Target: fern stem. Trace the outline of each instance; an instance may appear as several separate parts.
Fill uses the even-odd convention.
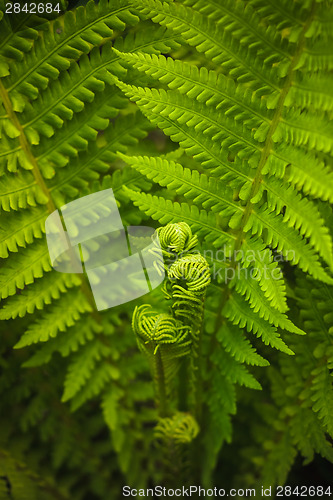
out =
[[[180,366],[178,377],[178,407],[179,411],[184,411],[182,412],[188,411],[188,390],[189,368],[189,361],[188,357],[185,357]]]
[[[154,370],[155,368],[155,378],[157,389],[157,403],[159,411],[159,416],[164,417],[168,416],[167,401],[166,389],[165,382],[165,377],[163,363],[160,350],[158,349],[154,357],[155,363]]]
[[[202,301],[202,308],[199,321],[199,325],[197,327],[197,341],[196,352],[197,360],[193,359],[195,366],[195,382],[196,380],[195,389],[195,417],[200,426],[202,414],[202,408],[203,400],[202,402],[203,380],[202,374],[203,366],[202,340],[203,334],[203,324],[204,310],[205,296],[203,296]]]

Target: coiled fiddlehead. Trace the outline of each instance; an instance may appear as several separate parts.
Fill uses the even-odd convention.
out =
[[[154,431],[155,437],[165,441],[171,440],[178,445],[192,442],[194,438],[198,435],[199,431],[199,427],[196,421],[191,414],[182,412],[176,412],[172,417],[159,419]]]
[[[191,343],[189,336],[189,327],[185,326],[171,315],[165,313],[157,314],[150,306],[146,304],[141,306],[137,306],[133,312],[132,323],[132,327],[137,336],[138,345],[140,349],[149,355],[156,355],[158,349],[163,350],[167,350],[171,357],[179,357],[188,354],[190,351],[189,347]]]
[[[172,223],[165,226],[157,229],[157,233],[162,250],[164,250],[164,255],[168,257],[172,256],[173,253],[179,254],[183,252],[189,252],[196,246],[197,242],[197,237],[193,235],[191,229],[186,222],[181,222],[179,223]]]
[[[197,236],[193,235],[190,227],[184,221],[179,223],[173,223],[166,225],[168,226],[161,227],[156,230],[155,241],[158,252],[151,248],[150,252],[153,253],[156,259],[154,265],[160,274],[162,274],[162,270],[167,271],[169,266],[183,254],[191,251],[197,245]],[[162,250],[163,260],[161,260],[160,254],[160,250]]]
[[[148,355],[155,383],[155,388],[157,404],[161,415],[166,415],[168,412],[168,397],[172,387],[171,383],[177,372],[179,365],[178,358],[188,355],[191,350],[191,345],[190,328],[179,321],[171,315],[164,313],[160,314],[153,310],[150,305],[143,305],[135,308],[132,319],[132,326],[133,330],[136,335],[138,345],[141,351]]]
[[[169,281],[171,289],[171,296],[173,300],[173,307],[176,317],[182,317],[193,322],[194,315],[202,314],[203,310],[203,299],[205,295],[206,289],[210,282],[210,272],[208,264],[205,258],[200,253],[190,254],[181,257],[169,267],[168,272]],[[196,316],[196,323],[198,317]]]
[[[180,480],[183,486],[186,482],[187,474],[191,466],[190,455],[190,445],[197,436],[199,432],[199,427],[195,419],[191,414],[182,412],[176,412],[172,417],[159,419],[158,423],[155,428],[154,434],[156,439],[160,440],[162,448],[164,452],[163,456],[164,468],[166,472],[165,482],[177,487]]]

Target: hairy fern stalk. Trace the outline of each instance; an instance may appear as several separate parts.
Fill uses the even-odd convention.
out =
[[[1,125],[0,176],[0,299],[1,338],[0,361],[3,374],[0,383],[0,498],[65,499],[122,498],[122,484],[141,489],[154,485],[200,484],[206,487],[265,487],[288,484],[290,469],[303,485],[299,464],[317,461],[326,469],[333,460],[333,343],[332,209],[333,193],[333,78],[333,2],[329,0],[169,0],[91,0],[70,11],[65,1],[58,2],[62,12],[5,14],[6,0],[0,0],[0,103]],[[161,287],[133,302],[98,312],[85,275],[59,273],[52,269],[45,236],[45,221],[49,214],[70,201],[112,187],[124,225],[152,225],[161,237],[167,279]],[[328,481],[323,471],[321,485]]]

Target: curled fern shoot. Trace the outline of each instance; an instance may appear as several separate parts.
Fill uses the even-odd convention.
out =
[[[156,388],[156,401],[161,416],[168,414],[168,399],[170,395],[172,380],[177,372],[179,365],[178,357],[179,358],[190,353],[191,339],[189,335],[189,327],[184,325],[169,314],[158,314],[148,305],[142,305],[135,308],[132,319],[132,328],[136,335],[139,348],[143,352],[148,355],[149,360],[152,370]]]
[[[199,431],[199,427],[196,421],[189,413],[178,412],[172,416],[174,417],[159,419],[158,423],[154,429],[155,437],[164,440],[171,440],[177,444],[183,444],[192,442],[194,438],[198,435]]]
[[[193,235],[191,229],[187,223],[183,222],[168,224],[167,226],[161,227],[157,229],[157,233],[159,238],[162,249],[165,251],[165,255],[170,256],[170,254],[177,253],[186,252],[192,250],[196,245],[198,241],[197,236]]]
[[[172,417],[160,418],[154,430],[155,438],[160,441],[163,452],[163,458],[165,474],[165,481],[176,486],[180,483],[186,484],[186,477],[188,477],[188,472],[191,465],[190,446],[199,433],[199,426],[195,419],[191,414],[182,412],[176,412]]]

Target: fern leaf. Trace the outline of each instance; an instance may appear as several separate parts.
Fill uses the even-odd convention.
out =
[[[108,363],[104,363],[94,368],[83,388],[73,396],[71,398],[71,391],[68,389],[67,395],[65,391],[63,398],[64,400],[71,399],[71,411],[75,411],[83,405],[88,400],[100,395],[107,384],[114,384],[115,380],[119,379],[120,373],[117,367]],[[68,378],[68,384],[70,384],[69,377]]]
[[[126,94],[136,101],[143,112],[148,118],[156,116],[167,117],[189,128],[193,128],[199,134],[206,135],[216,141],[225,148],[230,148],[235,154],[239,154],[241,158],[247,157],[250,163],[255,162],[255,158],[259,158],[259,146],[246,129],[230,118],[226,117],[222,120],[221,115],[210,107],[204,107],[200,104],[185,96],[180,96],[176,91],[168,91],[145,88],[140,88],[126,86],[118,82],[120,88],[126,89]]]
[[[263,71],[259,61],[253,60],[250,61],[246,48],[239,44],[237,40],[233,38],[227,30],[220,31],[214,22],[207,17],[203,17],[197,12],[185,6],[171,4],[157,0],[149,3],[147,0],[140,0],[137,4],[144,14],[150,16],[152,20],[170,28],[181,35],[185,39],[187,43],[195,47],[198,51],[206,54],[216,65],[220,65],[229,71],[233,76],[241,81],[249,82],[258,90],[264,86],[267,93],[278,88],[274,81],[279,75],[271,70],[272,75],[267,76],[267,72]]]
[[[44,88],[48,85],[49,79],[56,80],[61,72],[69,68],[71,59],[76,60],[84,53],[89,53],[93,46],[101,44],[105,37],[111,37],[114,29],[123,29],[126,24],[135,24],[139,18],[130,12],[127,2],[120,0],[113,2],[111,9],[108,0],[103,0],[96,5],[92,0],[85,8],[79,7],[75,12],[71,11],[66,12],[62,17],[53,21],[48,31],[42,34],[40,43],[36,44],[21,64],[16,66],[10,76],[6,77],[4,84],[8,90],[13,100],[15,110],[22,109],[20,98],[21,93],[31,99],[35,99],[38,95],[39,90]]]
[[[39,278],[52,269],[50,262],[48,249],[45,241],[37,243],[21,252],[10,257],[6,262],[6,267],[3,271],[0,278],[0,288],[1,298],[5,298],[16,293],[17,293],[17,288],[22,290],[25,286],[34,282],[35,278]]]
[[[74,289],[74,294],[72,291],[68,292],[65,296],[61,297],[53,307],[51,312],[47,315],[47,310],[44,317],[31,325],[14,347],[18,349],[39,342],[45,342],[51,337],[56,337],[59,331],[63,332],[69,327],[74,325],[76,321],[80,318],[81,314],[92,311],[92,308],[88,301],[83,299],[83,297],[77,294]],[[68,305],[68,301],[70,301],[70,305]]]
[[[275,327],[271,325],[257,315],[238,294],[233,293],[224,308],[223,313],[234,325],[239,325],[240,329],[246,327],[249,332],[252,332],[261,338],[265,345],[269,345],[288,354],[294,354],[282,340]],[[280,314],[270,311],[270,322],[272,322],[289,325],[288,319]],[[289,328],[293,327],[292,323]]]
[[[266,109],[263,113],[259,112],[263,101],[254,101],[255,97],[248,91],[240,85],[236,86],[233,80],[212,70],[208,72],[204,66],[199,69],[195,66],[182,61],[174,60],[170,57],[166,58],[162,55],[157,56],[143,53],[131,54],[123,53],[116,51],[123,60],[129,63],[140,71],[143,71],[150,76],[168,85],[169,89],[177,89],[179,92],[206,104],[212,106],[238,121],[239,120],[250,129],[262,125],[262,121],[269,122]]]
[[[196,205],[200,204],[207,210],[211,210],[225,216],[234,215],[236,212],[242,214],[242,210],[232,199],[232,192],[226,185],[219,181],[203,174],[199,174],[196,170],[184,169],[181,164],[156,157],[132,157],[120,155],[123,160],[148,178],[158,183],[163,187],[167,187],[192,200]]]
[[[282,273],[270,250],[258,239],[251,237],[245,237],[243,242],[241,256],[239,261],[243,266],[235,277],[239,275],[250,266],[252,265],[252,270],[248,273],[251,279],[258,280],[259,284],[265,295],[271,302],[273,307],[274,307],[284,313],[287,309],[285,285]]]
[[[231,285],[241,295],[243,295],[246,300],[248,300],[251,307],[255,313],[259,313],[259,317],[260,317],[268,321],[272,324],[293,333],[296,333],[301,335],[305,333],[290,321],[285,314],[275,309],[273,309],[267,298],[260,292],[260,287],[258,281],[252,279],[245,273],[239,273],[236,280],[233,281]]]
[[[330,436],[333,436],[333,392],[332,377],[330,373],[329,366],[326,365],[320,366],[314,369],[311,374],[313,378],[311,386],[313,406],[312,407],[314,412],[318,412],[318,416],[323,422]]]
[[[96,322],[91,316],[83,315],[79,320],[75,322],[74,326],[70,327],[64,332],[58,332],[57,336],[51,338],[39,348],[35,354],[24,363],[24,367],[34,367],[49,363],[54,353],[59,352],[64,358],[76,352],[84,345],[88,342],[93,340],[97,334],[101,333],[102,329],[101,325]]]
[[[267,192],[268,201],[267,202],[269,209],[274,210],[279,214],[284,208],[284,214],[283,219],[288,225],[300,230],[301,234],[308,238],[315,250],[325,259],[328,264],[331,264],[332,256],[331,247],[332,249],[332,241],[327,228],[325,227],[324,222],[315,204],[295,191],[292,186],[284,187],[282,182],[272,177],[265,179],[265,184],[268,187]]]
[[[55,176],[49,183],[49,189],[55,200],[60,204],[64,201],[64,196],[68,199],[72,199],[77,196],[79,190],[88,185],[89,181],[99,178],[100,172],[104,173],[108,171],[110,163],[117,159],[116,151],[124,151],[130,146],[136,144],[139,138],[145,137],[150,126],[149,122],[138,115],[134,115],[129,127],[127,117],[119,118],[114,125],[109,127],[100,141],[95,144],[91,144],[88,150],[83,154],[70,163],[66,169],[60,169]]]
[[[44,233],[45,208],[39,207],[28,211],[13,215],[11,214],[2,215],[0,229],[0,258],[8,258],[8,252],[17,252],[19,247],[26,247],[27,244],[31,244],[35,238],[42,238]]]
[[[61,293],[65,293],[70,288],[81,285],[81,280],[77,275],[53,272],[46,275],[42,280],[37,280],[32,288],[28,287],[19,294],[6,301],[0,312],[0,319],[4,320],[13,319],[17,317],[24,317],[27,313],[32,314],[36,310],[43,310],[44,306],[50,304],[54,300],[60,298]]]
[[[37,185],[32,175],[29,173],[21,171],[19,174],[10,174],[0,178],[0,182],[1,196],[0,200],[1,206],[4,211],[17,210],[30,206],[34,207],[38,204],[46,204],[48,200],[47,197],[39,185]]]
[[[268,366],[270,363],[257,353],[250,343],[246,338],[241,330],[230,325],[225,324],[221,327],[217,333],[217,338],[223,346],[226,352],[230,353],[235,360],[241,363],[246,363],[251,365],[260,366]]]
[[[181,205],[177,202],[173,203],[169,200],[159,197],[144,193],[138,193],[130,190],[126,190],[133,201],[138,206],[148,215],[163,224],[179,221],[180,217],[183,221],[188,223],[200,236],[205,237],[207,241],[217,246],[229,243],[234,237],[216,227],[216,221],[214,216],[203,210],[199,212],[198,208],[194,205],[190,207],[186,204]]]
[[[249,229],[254,234],[262,235],[263,230],[266,229],[265,240],[266,244],[271,246],[284,255],[286,259],[291,260],[294,264],[298,264],[306,272],[310,272],[316,278],[328,283],[332,283],[332,278],[326,274],[319,262],[316,254],[299,235],[285,224],[281,215],[276,215],[272,216],[270,212],[265,208],[256,209],[250,217],[244,229],[246,233]]]
[[[63,402],[67,401],[75,396],[84,385],[89,378],[98,361],[99,361],[109,354],[110,348],[102,344],[99,340],[95,339],[94,342],[89,343],[88,345],[82,348],[70,365],[68,371],[65,382],[65,386],[64,393],[62,397]]]

